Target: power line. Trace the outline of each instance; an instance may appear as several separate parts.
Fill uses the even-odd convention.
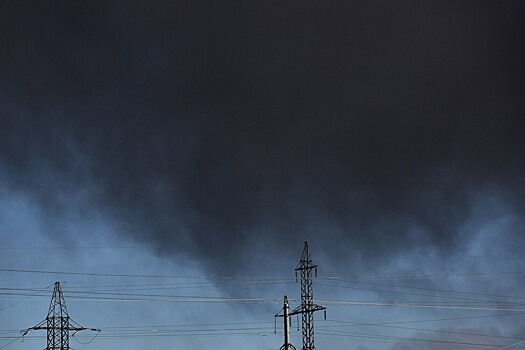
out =
[[[370,333],[354,332],[342,332],[320,331],[319,334],[334,336],[357,337],[370,338],[375,339],[394,340],[399,341],[423,343],[430,343],[451,345],[474,346],[480,347],[493,346],[502,346],[498,345],[483,343],[478,343],[457,341],[445,340],[432,339],[428,339],[413,337],[394,336],[388,335],[382,335]]]
[[[209,279],[248,280],[292,280],[293,277],[280,276],[276,277],[268,276],[207,276],[203,275],[199,276],[167,275],[128,274],[104,273],[74,272],[40,270],[20,269],[0,269],[0,272],[33,273],[48,274],[80,275],[83,276],[120,277],[153,278],[158,278],[195,279]],[[525,271],[497,271],[495,272],[481,272],[449,273],[418,274],[410,275],[390,275],[342,276],[331,276],[319,278],[327,280],[344,280],[348,281],[366,279],[400,279],[398,280],[444,277],[486,277],[497,276],[520,277],[525,277]]]
[[[254,280],[267,281],[290,280],[294,279],[291,277],[272,277],[250,276],[194,276],[172,275],[157,275],[135,274],[126,274],[104,273],[75,272],[55,271],[21,269],[0,269],[0,272],[32,273],[43,274],[72,275],[89,276],[112,277],[123,277],[146,278],[163,278],[168,279],[172,278],[177,279],[208,279],[212,280],[216,279],[220,280],[224,279],[229,280]]]
[[[49,285],[43,289],[41,289],[32,294],[29,295],[24,298],[17,301],[13,303],[8,305],[0,310],[0,312],[5,310],[13,306],[30,298],[39,294],[47,289],[54,284],[51,284]],[[0,289],[2,289],[1,287]]]
[[[372,302],[362,302],[347,300],[318,300],[321,302],[328,304],[350,305],[355,306],[377,306],[398,307],[421,308],[444,309],[471,310],[488,311],[508,311],[525,312],[525,309],[496,308],[484,307],[479,307],[455,305],[451,306],[445,305],[421,304],[411,303],[394,303]]]
[[[429,329],[413,327],[399,326],[388,324],[366,323],[346,321],[334,320],[330,320],[326,322],[340,323],[347,324],[353,326],[369,326],[378,327],[399,329],[420,331],[450,334],[465,335],[469,335],[482,337],[486,337],[508,339],[516,339],[525,340],[521,337],[513,337],[498,335],[493,335],[477,333],[465,332],[438,330]],[[341,327],[343,326],[322,326],[319,328],[326,328]]]
[[[525,271],[497,271],[495,272],[476,272],[454,273],[440,273],[424,274],[402,275],[378,275],[356,276],[330,276],[321,278],[319,279],[334,280],[349,280],[372,279],[396,279],[405,280],[426,278],[443,277],[483,277],[498,276],[521,277],[525,277]]]
[[[70,298],[103,300],[140,301],[201,302],[231,302],[254,303],[266,303],[275,304],[279,302],[278,298],[256,297],[233,297],[202,295],[189,295],[159,294],[137,293],[108,292],[92,291],[75,291],[68,291]],[[497,301],[477,301],[479,300],[456,302],[415,302],[395,300],[383,300],[379,301],[369,300],[350,300],[328,299],[320,301],[327,303],[334,304],[345,304],[373,306],[398,306],[446,308],[452,308],[497,307],[497,310],[507,310],[502,307],[517,307],[525,305],[523,302]],[[41,290],[36,290],[36,293],[27,294],[22,292],[35,292],[35,289],[25,288],[0,288],[0,295],[19,295],[28,296],[24,300],[41,292]],[[525,311],[520,309],[514,311]]]
[[[2,349],[13,343],[17,340],[23,338],[23,336],[21,335],[13,339],[9,342],[5,344],[2,346],[0,346],[0,349]]]
[[[432,288],[401,285],[396,285],[380,283],[372,282],[350,281],[342,281],[344,282],[355,283],[359,284],[372,285],[384,286],[400,288],[421,290],[439,292],[459,294],[463,294],[481,296],[486,296],[502,298],[519,299],[525,299],[525,297],[513,296],[497,294],[482,293],[476,292],[459,291],[447,289]],[[331,286],[335,286],[341,288],[359,289],[357,287],[353,287],[334,285],[320,284],[318,285]],[[403,292],[378,290],[382,292],[399,293]],[[364,289],[374,291],[376,290],[370,289]],[[446,296],[436,296],[439,297],[444,297]],[[445,297],[447,298],[452,298],[454,297]]]

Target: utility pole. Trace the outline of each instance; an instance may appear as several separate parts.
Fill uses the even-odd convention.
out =
[[[277,317],[283,317],[284,321],[284,343],[280,348],[279,350],[292,350],[290,349],[296,350],[296,349],[290,342],[290,330],[289,332],[290,325],[289,306],[287,296],[284,296],[283,310],[283,314],[278,314],[274,316]]]
[[[47,330],[47,345],[45,350],[70,350],[69,341],[69,335],[70,331],[74,331],[73,336],[79,331],[88,330],[99,332],[101,331],[100,329],[90,328],[86,328],[81,326],[69,317],[61,287],[59,282],[55,282],[54,289],[46,319],[35,326],[21,331],[22,336],[25,336],[29,331],[38,330]]]
[[[298,314],[302,314],[302,350],[314,350],[314,312],[324,310],[325,320],[326,318],[326,308],[322,306],[314,304],[313,299],[313,289],[312,284],[313,272],[315,269],[315,277],[317,277],[317,267],[312,260],[309,251],[308,242],[305,241],[303,252],[300,261],[295,270],[297,280],[297,271],[300,271],[301,277],[301,305],[296,308],[289,314],[290,316]]]

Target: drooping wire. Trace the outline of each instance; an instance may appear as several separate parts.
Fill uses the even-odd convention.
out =
[[[0,349],[2,349],[6,347],[11,344],[17,340],[22,338],[23,340],[23,335],[21,335],[17,337],[7,343],[0,347]]]
[[[0,312],[5,310],[13,306],[30,298],[31,297],[35,296],[40,293],[46,290],[50,287],[53,286],[53,283],[43,289],[39,290],[32,294],[27,296],[26,297],[12,303],[1,309],[0,308]]]
[[[502,347],[494,350],[501,350],[513,347],[516,345],[517,345],[521,344],[525,342],[525,340],[523,340],[518,342]]]
[[[76,333],[78,332],[73,333],[72,336],[78,343],[83,345],[87,345],[91,343],[100,335],[101,331],[102,330],[98,329],[95,331],[97,332],[93,337],[92,339],[87,342],[83,342],[79,341],[76,337]]]

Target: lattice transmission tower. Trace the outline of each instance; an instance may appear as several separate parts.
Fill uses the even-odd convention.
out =
[[[47,330],[47,345],[45,350],[70,350],[69,341],[69,335],[71,331],[75,332],[73,336],[79,331],[88,330],[100,332],[100,329],[82,327],[69,317],[60,282],[55,282],[53,293],[46,319],[35,326],[21,331],[22,336],[25,336],[29,331],[38,330]]]
[[[301,305],[294,309],[290,314],[290,316],[300,314],[302,315],[302,350],[314,350],[314,312],[324,310],[326,320],[326,308],[322,306],[314,304],[313,297],[313,291],[312,280],[315,271],[315,277],[317,277],[317,267],[312,260],[309,251],[308,243],[306,240],[300,261],[295,270],[297,280],[297,272],[300,271],[301,277]]]

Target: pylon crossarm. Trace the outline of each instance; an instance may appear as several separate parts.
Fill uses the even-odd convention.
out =
[[[25,335],[31,331],[38,330],[46,330],[55,329],[55,327],[41,326],[36,326],[26,329],[20,331],[21,335]],[[69,327],[67,328],[63,328],[64,330],[73,331],[77,332],[85,330],[97,331],[101,331],[102,330],[93,328],[77,327]]]
[[[285,315],[284,308],[280,310],[279,313],[278,313],[273,317],[285,317]],[[289,313],[288,316],[290,315]]]
[[[307,306],[303,305],[301,305],[294,309],[293,311],[289,312],[289,316],[291,316],[295,315],[309,312],[313,312],[317,311],[326,310],[326,307],[314,304],[311,304]],[[277,314],[276,317],[278,317]]]
[[[303,313],[304,311],[304,309],[302,305],[301,305],[297,307],[293,310],[289,312],[289,316],[291,316]]]
[[[101,330],[100,329],[90,328],[82,328],[74,329],[76,328],[71,328],[70,330],[75,332],[72,335],[74,338],[75,336],[78,332],[85,330],[89,330],[92,331],[101,332]]]
[[[22,336],[22,337],[29,333],[29,332],[34,330],[47,329],[45,328],[47,327],[43,326],[46,322],[46,319],[38,324],[32,327],[25,329],[21,330],[20,333]]]
[[[303,267],[298,267],[294,270],[296,271],[307,270],[311,269],[315,269],[319,266],[315,265],[311,265]]]
[[[102,331],[100,329],[92,328],[71,328],[68,330],[75,331],[75,333],[78,333],[80,331],[86,330],[100,332]]]
[[[313,312],[317,311],[326,310],[326,307],[320,306],[321,305],[317,305],[313,304],[315,305],[311,305],[305,310],[308,311]]]
[[[20,334],[21,332],[22,336],[24,336],[30,332],[30,331],[37,330],[44,330],[48,328],[46,327],[30,327],[32,328],[25,329],[20,331]]]

